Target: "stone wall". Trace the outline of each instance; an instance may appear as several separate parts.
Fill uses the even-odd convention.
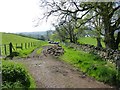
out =
[[[94,45],[82,44],[76,44],[70,43],[66,45],[77,50],[82,50],[86,52],[92,53],[98,55],[102,58],[106,60],[110,61],[114,63],[116,63],[116,61],[120,61],[120,51],[119,50],[115,50],[103,48],[95,47]]]

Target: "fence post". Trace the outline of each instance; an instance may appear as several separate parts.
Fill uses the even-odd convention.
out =
[[[28,43],[28,49],[29,47],[29,41]]]
[[[23,44],[21,42],[21,49],[23,49]]]
[[[11,42],[10,43],[9,45],[10,55],[12,54],[12,50],[13,46]]]
[[[4,44],[4,47],[5,55],[7,55],[6,44]]]
[[[0,57],[1,55],[1,45],[0,47]]]
[[[25,49],[27,49],[27,43],[25,43]]]
[[[31,43],[31,48],[32,46],[32,41]]]

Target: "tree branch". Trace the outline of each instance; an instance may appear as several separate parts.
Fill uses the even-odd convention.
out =
[[[95,14],[97,15],[93,16],[85,21],[86,22],[82,22],[77,28],[79,28],[84,24],[90,21],[90,20],[100,14]]]
[[[119,26],[120,24],[120,18],[119,16],[118,20],[116,20],[115,24],[112,26],[115,31]]]
[[[120,9],[120,4],[118,7],[114,8],[112,12],[111,12],[109,16],[112,17],[115,11],[118,11],[116,10]]]

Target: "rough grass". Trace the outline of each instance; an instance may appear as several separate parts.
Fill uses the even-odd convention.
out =
[[[117,81],[120,82],[120,80],[116,77],[117,73],[117,71],[114,64],[111,63],[101,59],[100,57],[92,54],[87,53],[83,51],[79,51],[71,48],[68,48],[64,46],[65,51],[64,55],[63,55],[59,58],[66,62],[71,64],[77,68],[81,71],[90,76],[95,78],[96,79],[105,83],[107,83],[111,85],[116,85]],[[120,74],[119,77],[120,79]]]

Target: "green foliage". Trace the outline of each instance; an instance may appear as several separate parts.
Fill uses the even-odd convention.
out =
[[[79,51],[72,48],[68,48],[64,46],[63,46],[65,50],[65,51],[64,55],[59,58],[63,60],[64,60],[64,61],[69,63],[76,67],[77,68],[81,71],[88,75],[93,77],[98,80],[103,82],[106,83],[114,85],[116,85],[117,80],[119,83],[120,81],[118,78],[118,75],[116,78],[117,72],[117,71],[114,64],[113,64],[102,59],[98,56],[88,53],[87,53],[83,51]],[[119,76],[120,78],[120,75]]]
[[[23,65],[19,63],[19,64],[12,61],[2,61],[2,81],[3,85],[2,83],[2,88],[23,88],[23,89],[27,88],[25,89],[30,88],[35,88],[36,86],[34,81],[28,72]]]

